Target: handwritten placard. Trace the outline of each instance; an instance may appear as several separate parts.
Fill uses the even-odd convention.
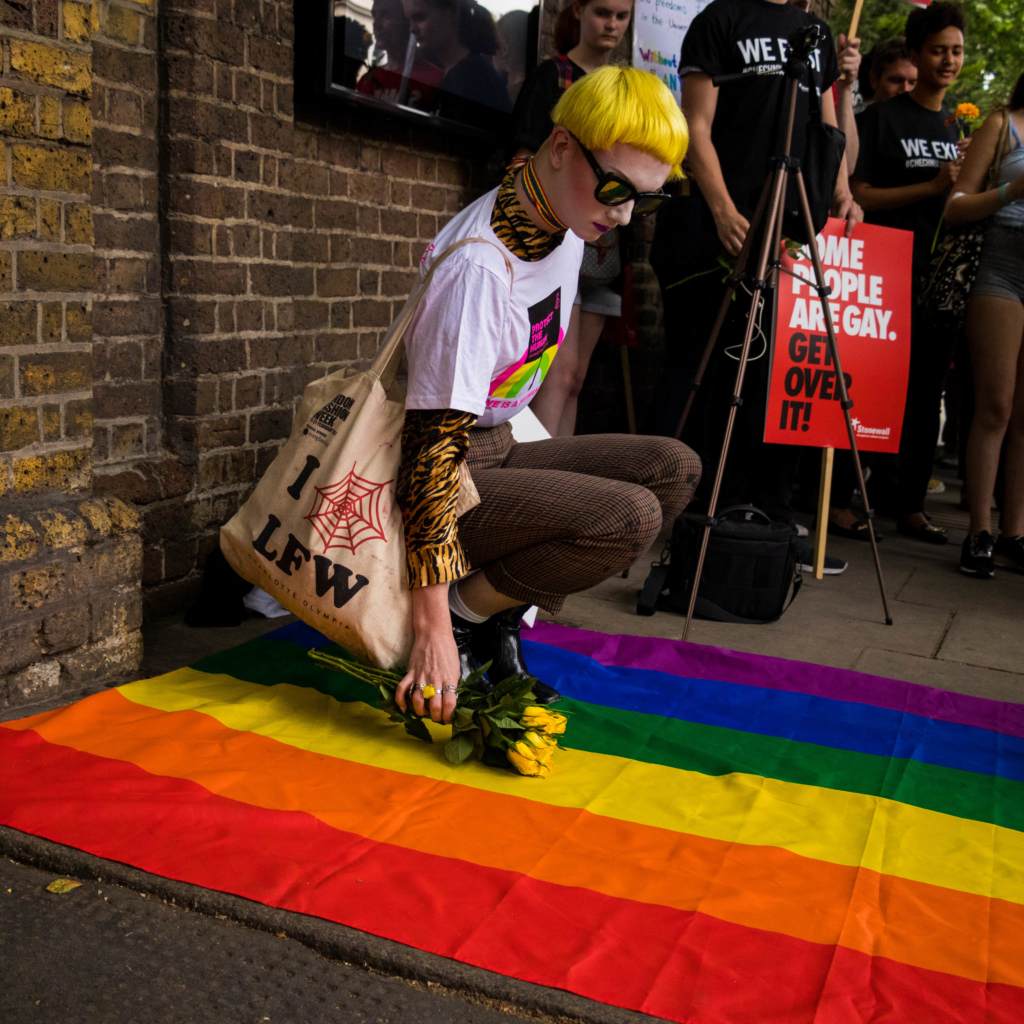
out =
[[[680,95],[679,60],[683,39],[694,17],[708,4],[711,0],[635,0],[635,15],[633,66],[657,75],[669,88],[679,101]]]

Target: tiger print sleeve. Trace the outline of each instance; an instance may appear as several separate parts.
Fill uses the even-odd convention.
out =
[[[459,493],[458,465],[465,459],[469,445],[469,431],[478,418],[474,415],[457,410],[407,410],[401,443],[402,457],[398,475],[396,496],[403,518],[407,556],[408,584],[410,589],[459,579],[468,572],[469,567],[458,539],[455,511]]]

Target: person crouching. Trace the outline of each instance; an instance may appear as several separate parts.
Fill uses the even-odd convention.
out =
[[[553,133],[525,167],[509,171],[502,183],[455,216],[426,249],[420,271],[422,281],[437,258],[459,240],[472,239],[438,265],[405,336],[408,366],[407,407],[396,496],[403,514],[415,637],[407,673],[397,689],[397,702],[442,723],[452,719],[458,682],[487,660],[491,683],[529,674],[519,641],[519,620],[531,604],[557,614],[567,595],[590,588],[630,566],[689,502],[700,477],[700,459],[684,444],[668,438],[625,435],[584,435],[516,445],[508,421],[530,403],[557,353],[570,317],[584,243],[659,206],[666,197],[660,190],[666,179],[680,176],[689,138],[685,120],[668,89],[656,77],[630,68],[605,67],[568,88],[553,112]],[[482,500],[456,520],[460,465],[465,460]],[[553,688],[538,683],[534,694],[545,703],[560,698]],[[429,684],[437,693],[425,702],[423,691]]]

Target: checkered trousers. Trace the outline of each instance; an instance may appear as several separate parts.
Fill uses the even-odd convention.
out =
[[[471,430],[467,462],[482,501],[458,520],[459,539],[472,567],[481,568],[492,585],[502,594],[557,614],[567,594],[585,590],[626,569],[651,546],[665,523],[670,523],[688,504],[700,479],[701,463],[695,452],[676,440],[660,437],[616,434],[575,436],[516,445],[508,425]]]

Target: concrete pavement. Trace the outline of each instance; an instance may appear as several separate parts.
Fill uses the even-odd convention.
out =
[[[221,914],[195,913],[154,893],[118,886],[108,879],[88,881],[61,896],[45,890],[55,874],[3,858],[0,862],[0,918],[3,922],[0,950],[0,1019],[9,1024],[218,1024],[225,1022],[281,1024],[335,1021],[347,1024],[502,1024],[510,1019],[496,1000],[492,1009],[452,995],[436,984],[402,980],[341,962],[287,935],[285,930],[275,933],[240,925]]]

